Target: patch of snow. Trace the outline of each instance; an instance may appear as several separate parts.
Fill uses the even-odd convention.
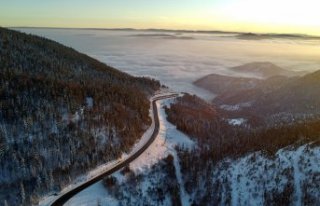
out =
[[[180,193],[182,206],[190,205],[190,201],[189,203],[190,198],[189,194],[185,191],[184,183],[182,177],[181,171],[181,167],[179,161],[178,155],[177,154],[175,150],[172,154],[174,158],[174,162],[175,170],[177,178],[177,180],[179,184]]]
[[[126,177],[120,173],[120,171],[116,172],[111,175],[116,178],[119,184],[120,184],[126,181]]]
[[[239,187],[238,182],[239,168],[240,164],[238,163],[239,164],[235,164],[234,163],[233,168],[231,172],[232,175],[231,180],[231,195],[232,205],[236,206],[237,205],[239,200],[238,199],[239,193],[238,189]]]
[[[149,168],[155,164],[160,160],[175,152],[175,146],[182,146],[186,148],[193,148],[196,144],[190,138],[175,128],[177,127],[173,125],[166,120],[166,115],[163,106],[169,103],[171,100],[162,100],[157,102],[158,112],[159,110],[160,129],[159,133],[156,139],[144,153],[130,164],[130,168],[136,173],[143,172],[144,170]]]
[[[194,141],[193,141],[187,136],[181,132],[176,129],[176,126],[167,121],[165,111],[163,107],[169,105],[174,100],[170,99],[165,100],[157,101],[157,107],[159,112],[160,130],[158,135],[154,142],[150,146],[140,157],[135,160],[130,164],[130,168],[136,173],[142,173],[144,172],[160,160],[166,157],[170,154],[174,157],[174,164],[178,182],[180,186],[180,192],[182,205],[190,205],[189,201],[190,197],[185,190],[182,178],[179,160],[178,156],[176,152],[175,147],[179,145],[185,148],[191,149],[196,146]]]
[[[242,118],[237,118],[235,119],[228,119],[228,122],[230,125],[237,126],[244,124],[246,121],[246,119]]]
[[[82,191],[78,194],[77,193],[77,198],[72,198],[64,205],[67,206],[75,206],[73,205],[80,206],[95,206],[99,205],[117,206],[119,205],[119,202],[111,196],[110,196],[105,188],[102,183],[102,181],[98,182],[87,189]]]
[[[115,176],[128,180],[119,184],[114,188],[110,190],[108,188],[108,192],[113,195],[116,199],[119,198],[120,205],[151,205],[164,206],[171,205],[171,200],[172,196],[166,190],[162,190],[165,193],[161,193],[162,185],[167,185],[164,181],[167,177],[168,173],[161,167],[166,163],[162,162],[160,165],[156,165],[149,170],[147,170],[142,174],[134,175],[134,180],[132,175],[123,175],[122,177],[120,172]]]
[[[71,118],[71,121],[75,123],[79,121],[81,118],[79,112],[78,111],[76,112],[75,113]]]
[[[306,145],[303,146],[299,147],[293,154],[288,157],[287,157],[280,153],[282,152],[278,152],[279,157],[281,157],[289,166],[293,168],[294,191],[295,201],[297,206],[301,206],[302,204],[302,199],[303,195],[301,190],[301,186],[302,188],[301,182],[304,177],[303,173],[300,170],[300,166],[299,168],[300,162],[300,158],[304,155],[304,151],[306,147]]]
[[[228,111],[235,111],[240,109],[240,106],[238,105],[221,105],[220,108]]]
[[[86,97],[86,105],[90,110],[93,106],[94,102],[92,97]]]
[[[39,203],[40,206],[44,206],[51,205],[52,202],[58,197],[63,194],[82,184],[87,181],[97,176],[98,175],[103,173],[107,170],[117,165],[120,161],[121,160],[114,160],[107,163],[103,164],[99,166],[93,170],[84,175],[82,175],[77,178],[70,184],[63,188],[59,194],[58,193],[59,196],[54,196],[51,194],[42,198]],[[80,193],[76,195],[78,196],[82,193]],[[87,196],[87,192],[82,194],[86,194]],[[88,189],[91,188],[90,186]],[[95,185],[94,183],[93,187]]]
[[[70,114],[66,113],[62,114],[62,121],[66,122],[68,124],[71,122],[75,123],[81,120],[82,117],[83,119],[84,109],[82,108],[80,108],[78,112],[77,110],[74,114]]]
[[[220,106],[220,108],[225,110],[228,111],[235,111],[239,110],[244,107],[250,107],[252,104],[252,102],[243,102],[245,103],[241,103],[234,105],[228,105],[224,104]]]
[[[299,206],[303,205],[302,204],[302,196],[301,185],[301,181],[303,178],[303,173],[300,172],[299,166],[299,162],[300,158],[303,154],[304,147],[303,146],[299,148],[298,149],[294,155],[293,156],[293,161],[294,175],[295,195],[297,199],[296,205]]]

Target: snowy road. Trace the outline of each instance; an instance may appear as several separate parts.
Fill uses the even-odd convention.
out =
[[[158,135],[160,126],[159,119],[158,111],[156,103],[159,99],[160,100],[176,97],[179,95],[174,93],[172,94],[161,95],[155,96],[152,100],[152,104],[154,125],[155,125],[153,132],[147,142],[131,155],[119,162],[111,168],[106,171],[98,176],[94,177],[80,185],[59,196],[51,205],[54,206],[59,206],[64,204],[71,198],[78,193],[97,182],[104,178],[106,176],[110,175],[115,172],[119,170],[127,165],[138,157],[150,146],[157,136]]]

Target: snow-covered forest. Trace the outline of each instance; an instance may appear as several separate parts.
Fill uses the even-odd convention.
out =
[[[115,159],[124,152],[129,151],[136,141],[151,123],[149,116],[149,98],[160,86],[159,82],[149,78],[136,78],[110,67],[74,50],[47,39],[0,28],[0,172],[0,205],[25,205],[36,204],[41,196],[58,191],[78,176],[102,163]]]
[[[198,98],[187,94],[182,97],[178,98],[176,102],[166,109],[169,121],[176,125],[178,129],[189,135],[198,144],[192,151],[181,148],[177,149],[186,190],[193,199],[193,204],[198,205],[289,205],[293,204],[302,205],[318,205],[320,200],[318,187],[320,183],[319,168],[319,152],[320,120],[314,119],[306,120],[288,124],[281,124],[271,127],[253,127],[249,125],[232,125],[220,110]],[[207,116],[209,110],[211,115]]]
[[[71,206],[80,204],[95,205],[234,205],[319,205],[319,192],[318,187],[320,183],[319,156],[319,122],[315,121],[305,122],[301,124],[282,126],[266,129],[261,128],[249,129],[244,125],[231,125],[227,119],[223,119],[220,113],[211,105],[195,96],[186,95],[173,101],[167,101],[159,104],[161,125],[159,134],[156,140],[144,154],[123,170],[87,189],[70,200],[67,205]],[[178,130],[168,120],[177,125],[179,130],[184,131],[185,135]],[[223,135],[223,141],[219,138]]]
[[[318,91],[320,79],[320,71],[300,77],[268,79],[256,88],[233,90],[219,95],[212,101],[206,101],[194,95],[184,94],[174,100],[163,101],[157,104],[160,117],[160,132],[149,148],[137,159],[124,169],[83,191],[90,196],[77,196],[66,205],[76,205],[81,201],[87,201],[89,205],[173,205],[319,205],[320,166],[319,147],[320,128]],[[162,87],[159,82],[150,78],[130,76],[74,50],[47,39],[0,28],[0,205],[37,205],[42,197],[55,197],[62,190],[71,186],[77,180],[105,164],[115,162],[128,154],[151,124],[149,98]]]

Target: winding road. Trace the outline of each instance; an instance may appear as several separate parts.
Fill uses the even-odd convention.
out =
[[[159,99],[160,100],[176,97],[179,95],[177,94],[167,94],[169,95],[158,96],[153,98],[152,101],[152,110],[153,108],[154,121],[155,125],[154,130],[151,136],[145,144],[138,150],[130,156],[128,157],[124,160],[118,163],[103,173],[74,188],[56,198],[51,205],[52,206],[61,206],[78,193],[92,185],[97,182],[101,180],[105,177],[112,174],[117,171],[126,166],[131,162],[140,156],[153,142],[157,136],[159,132],[160,125],[157,106],[156,103]]]

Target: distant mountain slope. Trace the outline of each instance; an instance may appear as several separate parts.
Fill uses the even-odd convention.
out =
[[[293,121],[294,119],[307,118],[311,118],[320,115],[320,98],[319,94],[320,90],[320,70],[311,74],[306,75],[302,77],[289,78],[279,77],[274,77],[263,81],[254,88],[240,91],[236,89],[235,91],[230,90],[227,92],[219,94],[213,101],[216,105],[240,105],[249,104],[250,106],[240,108],[242,114],[249,113],[254,113],[262,118],[272,118],[268,120],[275,122],[275,120],[280,121]]]
[[[232,70],[236,72],[252,74],[262,78],[268,78],[274,76],[292,76],[296,75],[295,72],[289,71],[282,68],[270,62],[251,62],[253,63],[249,63],[242,65],[230,68]]]
[[[290,113],[311,114],[320,114],[320,71],[318,71],[300,78],[294,79],[291,80],[279,87],[264,93],[256,94],[259,95],[255,97],[256,101],[254,104],[254,106],[259,108],[256,110],[265,111],[270,113],[285,112]]]
[[[74,50],[47,39],[10,30],[0,28],[0,158],[1,162],[0,173],[0,206],[6,201],[9,205],[35,205],[39,198],[49,192],[58,191],[78,176],[106,161],[117,158],[121,153],[129,150],[151,122],[149,118],[149,104],[148,97],[161,86],[159,82],[151,79],[133,77],[108,66]]]
[[[226,76],[215,74],[211,74],[199,79],[194,82],[195,85],[201,87],[210,91],[214,93],[215,94],[219,94],[224,93],[230,91],[235,91],[246,90],[254,88],[259,84],[259,83],[263,81],[255,78],[242,78],[236,77]]]
[[[312,36],[296,34],[272,34],[265,33],[267,34],[248,33],[241,33],[236,36],[236,37],[240,39],[249,40],[255,40],[272,39],[286,39],[303,40],[316,40],[320,38],[317,36]]]
[[[234,76],[230,76],[215,74],[210,74],[199,79],[194,82],[195,86],[201,87],[212,92],[212,93],[220,95],[220,94],[233,93],[238,92],[242,90],[247,90],[254,89],[258,87],[264,87],[269,85],[272,86],[287,80],[287,78],[291,77],[295,77],[301,75],[302,73],[295,72],[286,70],[272,63],[268,62],[254,62],[230,68],[233,72],[240,75],[240,77]],[[249,77],[243,77],[243,75],[247,76]]]
[[[238,88],[228,88],[228,90],[222,93],[219,93],[213,101],[214,103],[219,104],[235,104],[249,102],[254,102],[259,96],[260,95],[264,94],[269,93],[278,89],[293,79],[282,76],[275,76],[264,80],[260,80],[254,87],[246,89],[239,90]]]
[[[279,121],[292,121],[296,119],[317,117],[320,113],[320,98],[319,94],[320,90],[320,71],[315,72],[302,76],[290,76],[297,75],[267,62],[258,62],[231,68],[231,69],[240,73],[244,72],[264,76],[264,79],[237,77],[233,77],[214,74],[208,75],[194,82],[195,85],[211,91],[217,95],[212,102],[220,107],[228,110],[237,108],[238,114],[234,111],[230,112],[233,116],[246,115],[258,117],[269,121],[275,121],[274,117]]]

